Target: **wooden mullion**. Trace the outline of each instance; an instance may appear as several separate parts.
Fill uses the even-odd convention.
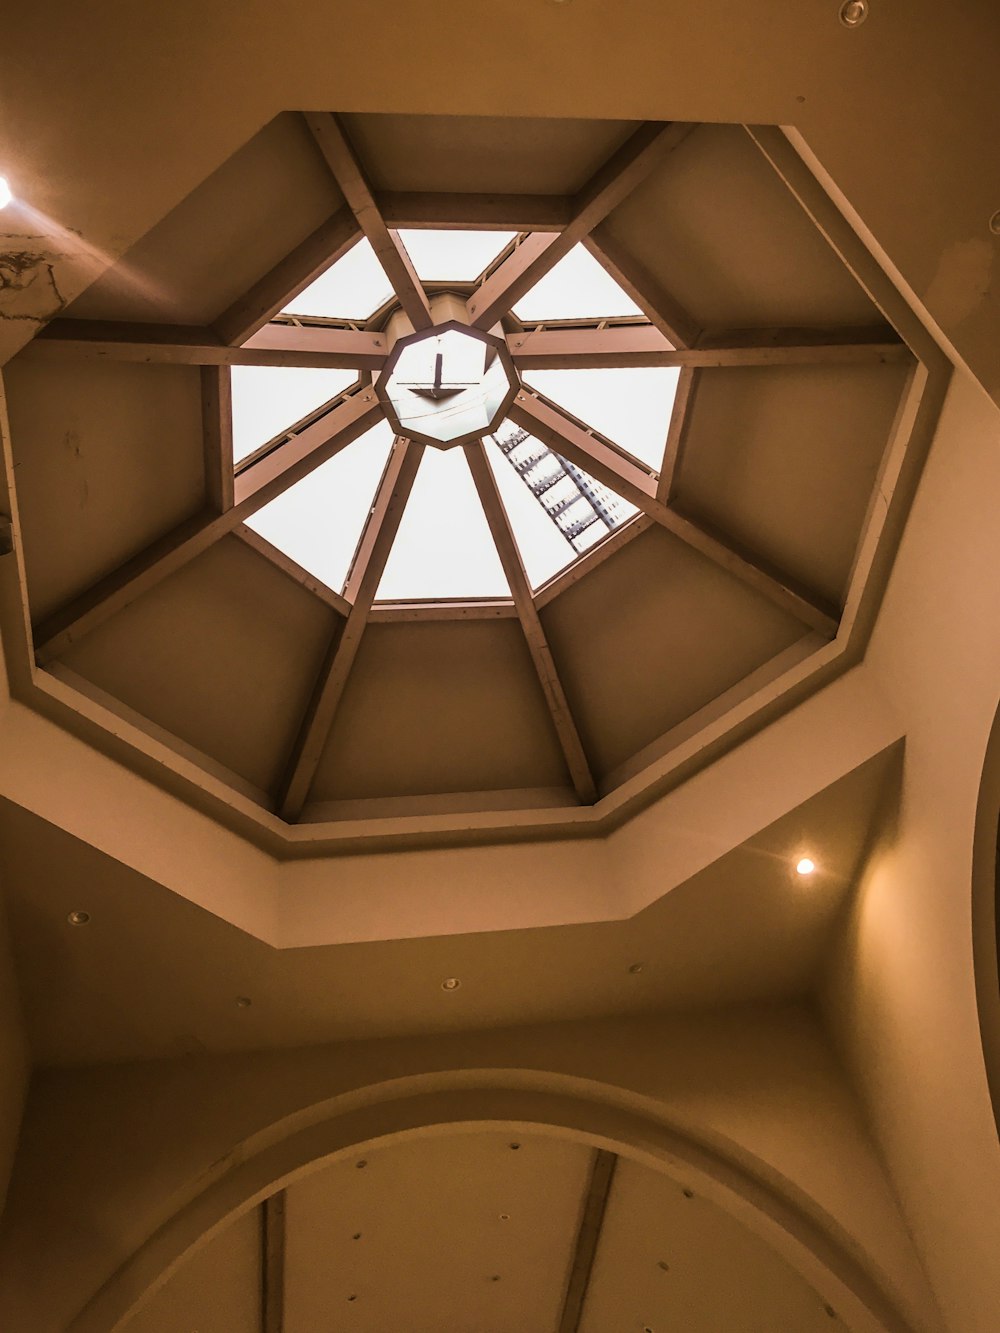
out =
[[[524,635],[574,788],[581,802],[592,803],[597,800],[597,790],[587,757],[535,605],[529,580],[484,446],[477,443],[466,446],[466,456],[511,592]]]
[[[385,469],[344,591],[352,604],[346,620],[332,640],[297,735],[277,803],[278,812],[286,821],[295,822],[302,813],[370,616],[370,612],[425,446],[397,437]]]
[[[578,1230],[557,1333],[579,1333],[590,1279],[602,1231],[604,1218],[617,1164],[617,1155],[607,1150],[595,1150],[590,1179]]]
[[[376,254],[404,310],[415,330],[430,328],[434,323],[425,291],[397,234],[388,227],[360,163],[339,120],[331,113],[305,113],[304,118],[350,208]]]
[[[638,306],[677,348],[692,346],[697,340],[702,330],[690,312],[649,273],[645,266],[628,254],[605,225],[600,225],[591,232],[583,244]]]

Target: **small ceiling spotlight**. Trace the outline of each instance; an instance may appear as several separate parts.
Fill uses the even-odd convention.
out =
[[[251,1007],[252,1001],[250,997],[244,995],[240,995],[235,998],[235,1003],[238,1008],[245,1009]]]
[[[1000,235],[1000,208],[997,211],[993,213],[989,221],[989,229],[994,234]]]
[[[460,988],[461,982],[459,978],[455,977],[450,977],[443,980],[441,985],[442,990],[449,991],[454,991]]]
[[[82,926],[88,924],[91,919],[89,912],[82,910],[76,910],[69,913],[67,919],[70,924],[76,926]]]
[[[869,5],[868,0],[844,0],[839,13],[840,21],[845,27],[855,28],[864,23],[869,14]]]
[[[644,965],[640,962],[635,962],[630,964],[627,970],[630,975],[637,975],[641,973]]]
[[[8,181],[6,177],[0,176],[0,210],[6,207],[12,202],[14,197]]]
[[[796,870],[799,875],[804,876],[812,875],[816,869],[815,861],[808,857],[803,857],[796,863]]]

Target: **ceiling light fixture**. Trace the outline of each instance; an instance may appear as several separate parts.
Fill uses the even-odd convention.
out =
[[[8,181],[6,177],[0,176],[0,209],[4,208],[12,202],[14,197]]]
[[[241,995],[236,997],[235,1003],[237,1007],[242,1009],[249,1008],[253,1002],[249,996]]]
[[[997,211],[993,213],[989,221],[989,228],[992,233],[1000,235],[1000,208]]]
[[[816,868],[815,862],[810,857],[803,857],[796,863],[796,870],[799,875],[806,876],[813,874]]]
[[[635,962],[628,966],[628,973],[631,975],[637,975],[643,971],[643,964],[640,962]]]
[[[454,977],[450,977],[441,982],[441,986],[442,990],[449,991],[454,991],[460,988],[461,982],[459,978]]]
[[[840,9],[840,21],[845,27],[852,28],[860,26],[867,18],[869,14],[869,5],[868,0],[845,0]]]
[[[76,910],[69,913],[67,919],[70,924],[76,926],[82,926],[88,924],[91,919],[90,914],[84,910]]]

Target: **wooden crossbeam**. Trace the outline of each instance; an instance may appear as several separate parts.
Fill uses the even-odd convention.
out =
[[[519,194],[493,194],[375,191],[376,205],[390,228],[421,228],[517,231],[559,231],[572,219],[573,199],[567,196]]]
[[[707,344],[702,339],[697,347],[675,349],[669,345],[663,331],[651,324],[609,324],[596,328],[540,327],[507,334],[508,346],[518,369],[667,367],[710,368],[819,364],[853,364],[897,362],[909,359],[909,351],[889,325],[858,329],[768,329],[713,333]]]
[[[355,244],[361,234],[357,222],[348,208],[340,210],[320,226],[257,282],[253,287],[213,321],[213,328],[223,343],[234,346],[243,343]]]
[[[579,1333],[589,1282],[601,1235],[604,1218],[618,1160],[616,1154],[600,1149],[595,1151],[590,1180],[577,1235],[557,1333]]]
[[[212,546],[260,508],[360,436],[381,418],[382,408],[370,387],[343,397],[329,413],[236,477],[234,505],[221,514],[207,509],[182,523],[99,581],[36,628],[34,634],[36,659],[41,665],[60,656],[67,648]]]
[[[231,507],[234,501],[233,453],[231,382],[228,367],[202,366],[201,371],[201,387],[206,503],[214,511],[221,514]]]
[[[295,743],[277,803],[278,811],[285,820],[293,823],[301,815],[352,667],[368,623],[372,605],[422,457],[424,445],[397,437],[381,480],[344,590],[351,607],[346,620],[331,642]]]
[[[573,247],[587,236],[654,168],[663,157],[684,139],[695,126],[677,122],[666,123],[646,122],[638,128],[595,174],[574,200],[572,215],[561,232],[551,235],[535,233],[525,238],[509,257],[490,275],[469,299],[467,307],[470,323],[481,329],[490,328]]]
[[[624,457],[613,444],[582,426],[552,402],[527,390],[520,390],[510,410],[510,419],[637,507],[678,538],[809,627],[833,637],[838,627],[839,613],[814,594],[798,588],[789,581],[674,510],[657,497],[655,476],[642,465]]]
[[[304,113],[304,118],[359,225],[371,244],[404,310],[415,330],[430,328],[433,322],[425,292],[409,258],[396,233],[389,228],[379,209],[378,204],[359,161],[337,117],[331,113]]]
[[[511,592],[524,635],[574,788],[581,802],[589,804],[597,800],[597,791],[588,760],[534,602],[530,583],[484,446],[480,442],[466,446],[465,452]]]

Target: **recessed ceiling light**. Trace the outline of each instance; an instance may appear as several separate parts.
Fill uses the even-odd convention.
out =
[[[810,857],[803,857],[796,863],[796,870],[799,875],[806,876],[813,874],[816,868],[815,862]]]
[[[252,1005],[252,1001],[250,997],[243,995],[241,995],[236,997],[235,1003],[237,1007],[245,1009]]]
[[[840,9],[840,20],[843,25],[850,28],[858,27],[866,20],[869,14],[869,5],[868,0],[845,0]]]
[[[635,962],[628,966],[628,973],[632,975],[636,975],[642,972],[644,965],[640,962]]]
[[[0,176],[0,209],[2,209],[12,202],[14,196],[6,177]]]
[[[86,925],[91,919],[89,912],[82,910],[76,910],[69,913],[67,919],[69,923],[75,926],[79,926]]]
[[[448,977],[441,984],[441,988],[446,991],[454,991],[461,987],[461,982],[459,978],[453,977]]]
[[[989,228],[992,233],[996,234],[1000,234],[1000,208],[997,211],[993,213],[989,221]]]

